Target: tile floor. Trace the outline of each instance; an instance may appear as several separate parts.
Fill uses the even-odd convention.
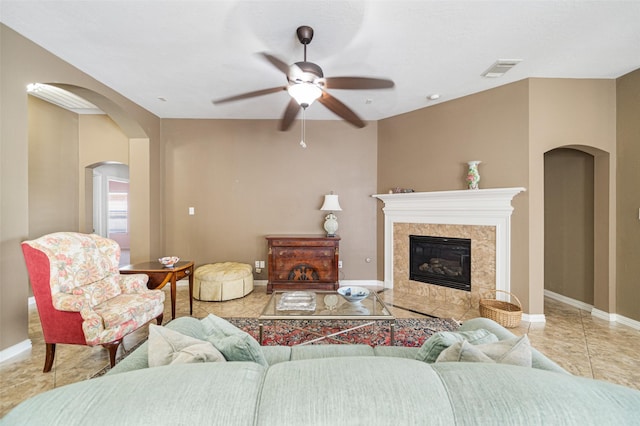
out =
[[[626,326],[594,318],[587,312],[551,299],[545,299],[546,324],[523,324],[511,331],[519,335],[527,333],[533,345],[573,374],[613,382],[640,390],[640,331]],[[29,312],[29,332],[33,347],[30,353],[12,359],[0,365],[0,417],[24,399],[53,388],[88,379],[108,364],[108,353],[101,347],[89,347],[58,344],[54,367],[50,373],[42,373],[44,362],[44,344],[37,312],[34,305]],[[479,311],[458,306],[435,305],[412,295],[386,290],[380,294],[394,315],[400,318],[421,317],[420,312],[442,317],[452,317],[461,321],[479,316]],[[258,317],[268,299],[265,286],[257,286],[253,293],[241,299],[224,302],[206,302],[194,301],[194,316],[200,318],[212,313],[224,317]],[[177,306],[177,316],[184,316],[189,314],[188,287],[182,281],[178,287]],[[147,337],[146,327],[126,337],[123,345],[126,351]],[[168,289],[167,285],[167,299],[164,318],[166,322],[171,318]]]

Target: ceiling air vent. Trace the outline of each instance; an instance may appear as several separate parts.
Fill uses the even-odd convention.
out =
[[[502,76],[508,71],[523,60],[519,59],[502,59],[493,64],[488,70],[481,74],[483,77],[492,78],[497,78]]]

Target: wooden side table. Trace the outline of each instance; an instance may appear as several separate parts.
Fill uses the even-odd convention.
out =
[[[171,286],[171,303],[172,319],[175,319],[175,312],[177,281],[186,277],[189,279],[189,290],[190,316],[193,312],[192,304],[194,261],[180,261],[171,268],[164,267],[158,261],[144,262],[125,266],[120,269],[120,273],[125,274],[145,274],[149,276],[149,280],[146,286],[150,289],[162,289],[169,281]]]

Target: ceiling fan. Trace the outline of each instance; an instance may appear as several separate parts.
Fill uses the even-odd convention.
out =
[[[262,55],[273,65],[287,76],[287,85],[254,91],[212,101],[217,104],[261,96],[287,90],[291,97],[280,122],[279,129],[284,132],[289,129],[301,109],[307,109],[316,99],[332,112],[356,127],[361,128],[366,125],[359,116],[343,103],[326,91],[326,89],[349,89],[354,90],[391,88],[395,85],[392,80],[366,77],[324,77],[321,67],[314,63],[307,61],[307,46],[312,40],[314,32],[310,26],[300,26],[297,30],[297,37],[304,46],[304,61],[299,62],[289,65],[272,55],[263,52]]]

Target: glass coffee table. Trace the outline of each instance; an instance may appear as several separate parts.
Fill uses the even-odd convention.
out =
[[[390,339],[390,346],[394,345],[395,318],[381,301],[375,291],[371,291],[367,297],[359,302],[349,302],[341,295],[334,291],[295,291],[289,292],[277,291],[273,293],[259,318],[259,343],[263,344],[263,330],[265,321],[271,322],[293,320],[346,320],[362,322],[354,326],[326,335],[310,332],[318,336],[299,345],[304,345],[340,335],[366,326],[376,326],[380,321],[389,323]]]

